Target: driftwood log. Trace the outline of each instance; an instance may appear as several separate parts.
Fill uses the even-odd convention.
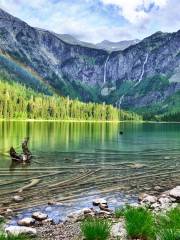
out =
[[[25,139],[22,143],[22,149],[23,153],[22,154],[18,154],[12,146],[10,149],[10,156],[12,160],[12,161],[21,162],[27,162],[31,160],[32,156],[32,155],[29,149],[28,150],[28,146],[29,138],[25,138]]]

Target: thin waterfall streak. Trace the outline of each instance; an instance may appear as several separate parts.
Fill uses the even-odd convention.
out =
[[[107,63],[109,59],[110,55],[108,55],[104,65],[104,72],[103,81],[105,85],[106,82],[107,70],[106,71],[107,65]]]
[[[122,102],[124,98],[124,94],[120,97],[119,102],[119,109],[121,106]]]
[[[134,85],[136,86],[142,81],[144,74],[145,69],[145,65],[146,65],[148,60],[149,54],[147,53],[145,60],[142,67],[142,71],[139,79],[138,78],[138,82]]]

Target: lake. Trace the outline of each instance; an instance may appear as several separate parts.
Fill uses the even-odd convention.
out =
[[[164,191],[180,183],[180,124],[170,123],[103,123],[47,122],[0,122],[0,203],[1,209],[12,208],[19,213],[18,217],[24,215],[28,216],[33,209],[40,209],[46,212],[57,221],[62,220],[68,213],[83,207],[91,206],[92,199],[96,197],[104,197],[108,200],[110,207],[120,206],[128,202],[136,202],[138,194],[142,192],[146,192],[154,194],[158,191]],[[34,156],[32,161],[29,165],[16,164],[12,164],[11,160],[8,155],[9,147],[14,146],[17,151],[21,153],[21,142],[26,136],[30,136],[30,141],[29,146]],[[19,189],[30,183],[33,179],[39,179],[38,184],[20,193],[26,199],[20,203],[14,203],[11,199]],[[46,204],[51,201],[60,203],[54,206]],[[123,134],[119,134],[122,130]]]

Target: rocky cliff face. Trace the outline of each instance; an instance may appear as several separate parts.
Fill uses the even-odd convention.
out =
[[[64,41],[60,35],[47,31],[30,27],[28,24],[10,15],[2,10],[0,10],[0,46],[1,54],[8,59],[26,67],[34,72],[57,92],[64,95],[70,95],[70,97],[77,97],[85,101],[105,101],[112,104],[128,108],[137,108],[155,104],[158,102],[163,102],[167,98],[180,90],[180,84],[178,76],[174,77],[180,70],[180,31],[173,33],[163,33],[159,32],[128,48],[122,51],[116,51],[109,53],[107,51],[78,44],[71,44]]]

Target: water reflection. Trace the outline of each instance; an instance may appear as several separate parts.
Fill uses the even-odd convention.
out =
[[[180,128],[180,124],[165,124],[101,123],[38,122],[0,122],[0,187],[1,191],[0,204],[19,188],[30,183],[32,179],[36,178],[41,179],[39,183],[23,193],[26,199],[31,199],[19,205],[9,202],[10,206],[16,209],[46,204],[50,200],[60,201],[64,203],[79,201],[78,199],[91,198],[95,195],[99,195],[116,196],[117,200],[123,202],[128,201],[140,192],[149,191],[154,194],[156,185],[163,191],[179,183],[180,177],[180,164],[179,160],[180,150],[180,137],[179,139]],[[20,153],[21,149],[21,142],[26,136],[30,137],[30,148],[35,157],[30,165],[17,165],[12,163],[8,155],[9,147],[14,146]],[[121,130],[125,133],[123,135],[119,134]]]

